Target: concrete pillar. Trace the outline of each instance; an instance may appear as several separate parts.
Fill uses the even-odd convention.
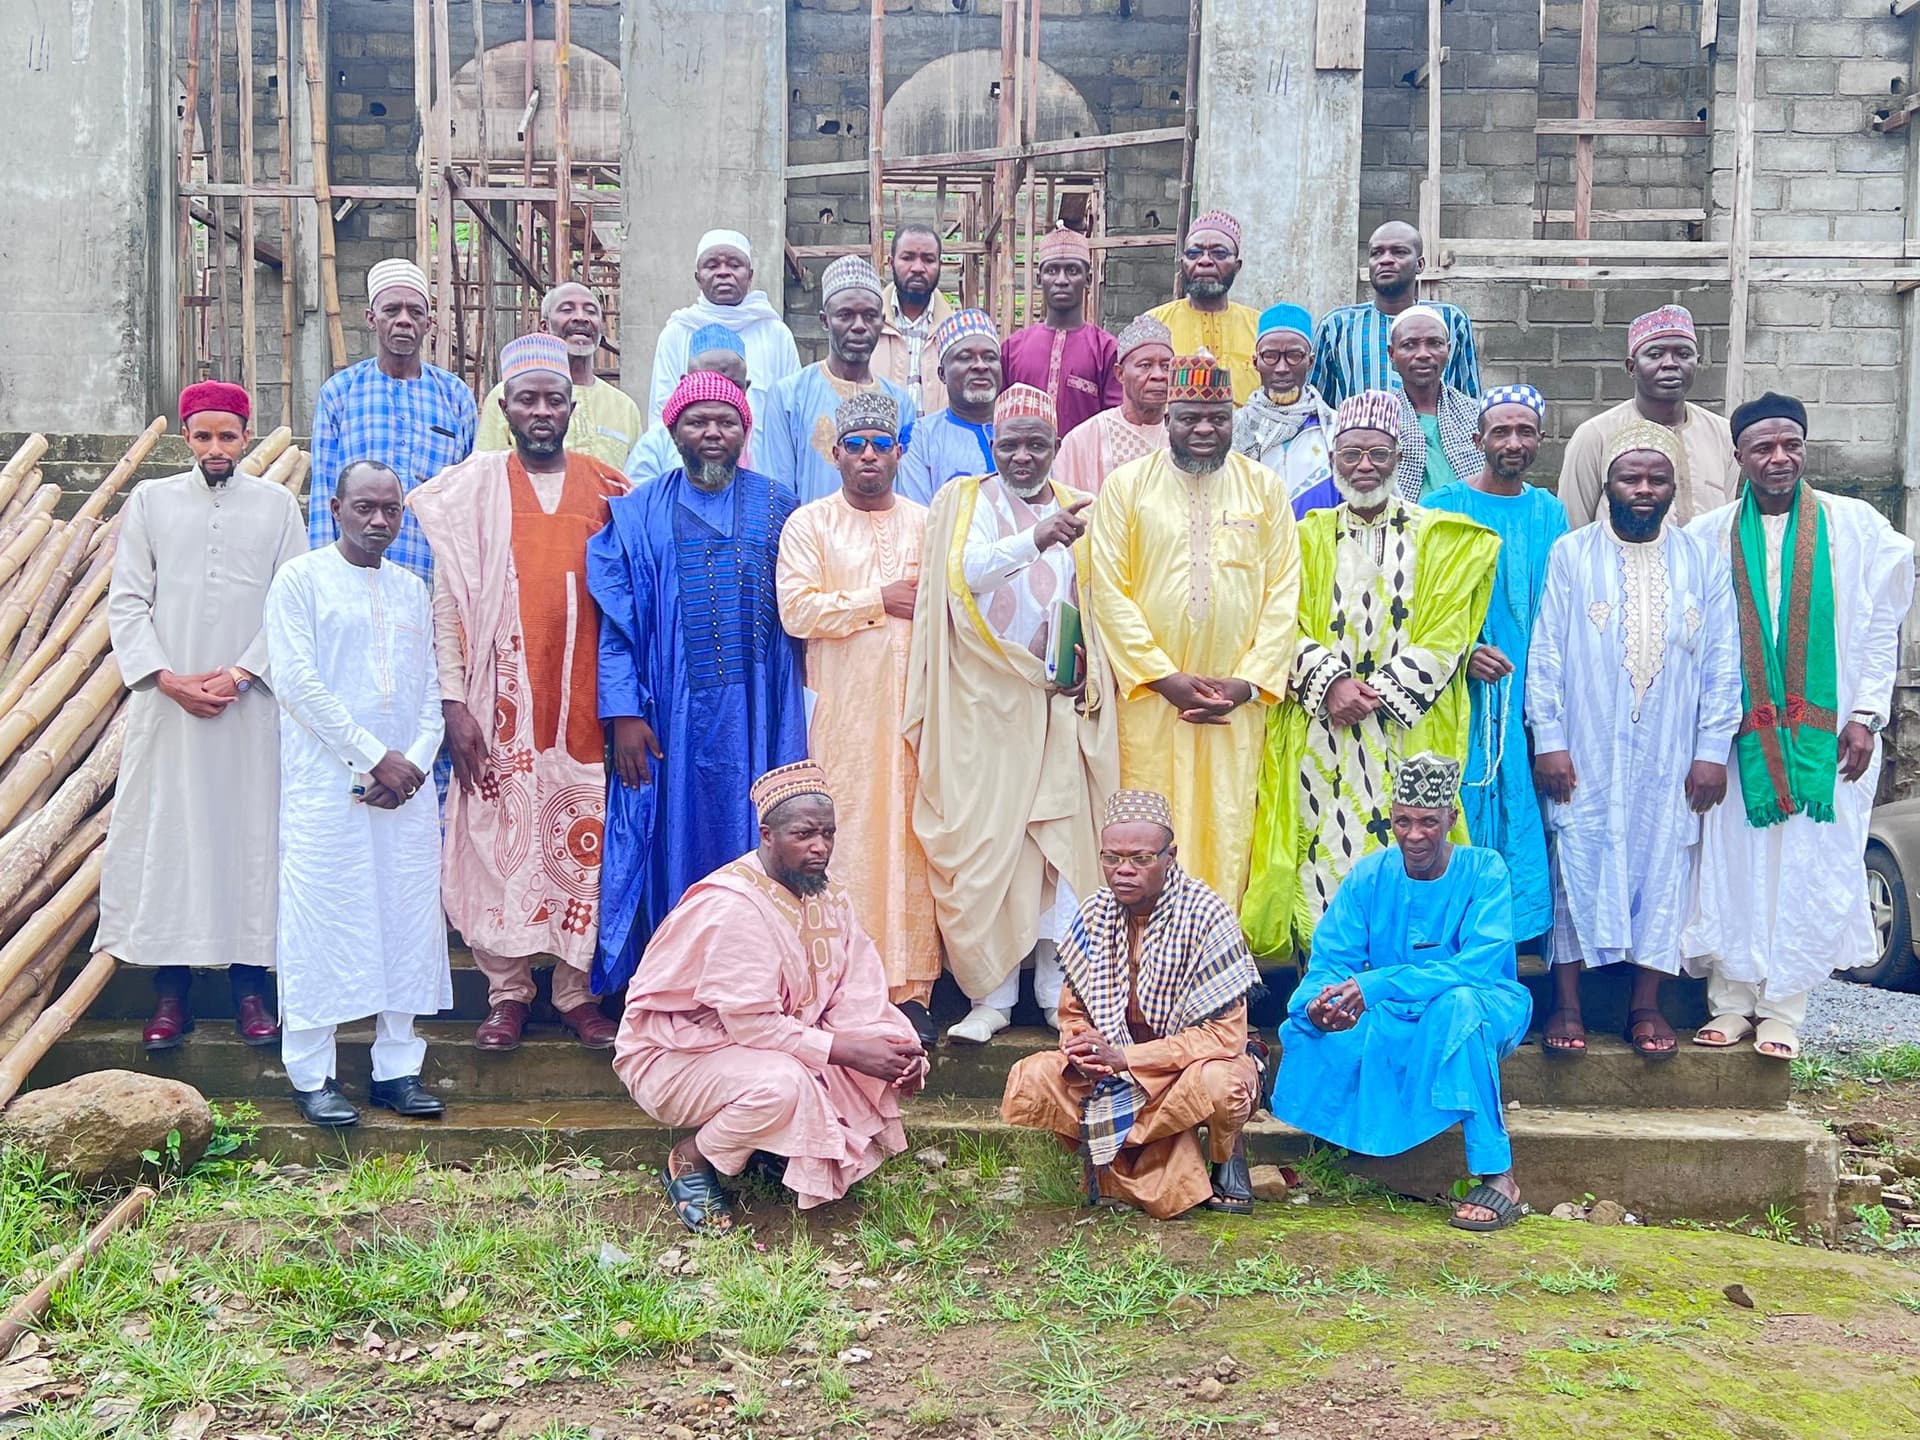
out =
[[[778,308],[782,287],[787,129],[785,0],[625,0],[622,54],[624,85],[622,179],[627,241],[622,255],[621,387],[645,405],[655,339],[668,314],[697,297],[692,278],[694,250],[701,233],[717,227],[741,230],[754,247],[756,287],[767,291]]]
[[[0,165],[0,251],[6,273],[0,300],[0,429],[131,432],[143,429],[155,412],[160,332],[171,338],[172,320],[152,313],[158,277],[172,252],[172,221],[157,192],[167,133],[159,124],[168,100],[156,83],[171,47],[166,23],[155,24],[147,0],[61,6],[0,3],[0,53],[10,56],[5,165]],[[162,20],[171,19],[170,4],[161,3]]]
[[[1321,71],[1314,67],[1315,0],[1206,0],[1198,100],[1197,209],[1225,208],[1242,222],[1244,264],[1232,298],[1257,308],[1283,300],[1307,305],[1316,316],[1354,299],[1359,250],[1362,71]]]

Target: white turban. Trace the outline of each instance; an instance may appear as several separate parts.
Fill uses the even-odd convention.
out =
[[[724,246],[736,250],[752,263],[752,252],[747,237],[738,231],[723,229],[715,229],[707,232],[700,238],[696,251],[696,266],[710,250]]]
[[[368,300],[371,305],[384,291],[395,287],[410,289],[426,299],[431,299],[427,278],[418,265],[406,258],[390,258],[377,263],[368,271]]]
[[[1420,304],[1414,304],[1394,318],[1390,326],[1390,338],[1397,332],[1403,323],[1417,317],[1429,319],[1438,324],[1444,334],[1450,336],[1446,318],[1440,311],[1431,306]]]

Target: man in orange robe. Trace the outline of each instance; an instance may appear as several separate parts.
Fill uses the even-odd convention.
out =
[[[589,980],[599,921],[599,879],[605,804],[605,740],[597,705],[598,615],[586,585],[586,542],[607,523],[609,500],[630,488],[618,470],[563,446],[574,403],[566,348],[556,337],[542,333],[516,339],[502,350],[502,403],[515,449],[476,454],[415,489],[407,499],[435,554],[434,628],[447,743],[456,779],[446,807],[442,890],[449,919],[466,940],[489,984],[489,1013],[474,1035],[477,1048],[506,1051],[519,1046],[534,996],[533,959],[554,957],[552,1000],[562,1026],[589,1048],[610,1048],[616,1027],[597,1007]]]

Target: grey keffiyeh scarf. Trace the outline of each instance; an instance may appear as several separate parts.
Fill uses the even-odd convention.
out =
[[[1331,441],[1334,412],[1325,403],[1312,385],[1306,384],[1292,404],[1283,405],[1271,399],[1264,390],[1260,391],[1236,414],[1232,449],[1258,461],[1274,446],[1291,442],[1310,420],[1317,420]]]

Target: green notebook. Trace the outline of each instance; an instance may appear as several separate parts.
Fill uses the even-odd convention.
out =
[[[1076,605],[1064,599],[1057,599],[1052,605],[1049,616],[1048,677],[1054,684],[1070,689],[1079,679],[1075,650],[1083,645],[1083,630],[1080,611]]]

